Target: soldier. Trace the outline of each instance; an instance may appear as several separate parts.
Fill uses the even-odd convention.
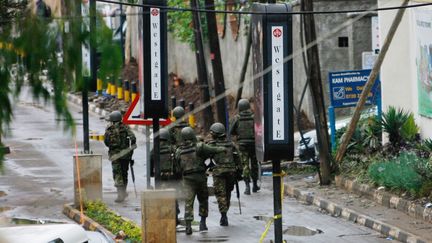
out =
[[[114,184],[117,189],[117,197],[114,201],[118,203],[123,201],[127,196],[126,189],[128,181],[128,174],[129,164],[133,165],[132,154],[133,156],[133,149],[136,148],[136,138],[134,134],[127,125],[125,125],[121,122],[122,116],[119,111],[114,111],[109,114],[108,121],[112,122],[105,131],[104,140],[105,145],[109,148],[109,158],[112,163],[112,170],[113,174]]]
[[[182,128],[189,126],[188,125],[188,123],[182,120],[182,118],[185,114],[185,111],[183,107],[181,106],[176,106],[173,110],[173,116],[174,116],[176,120],[175,124],[170,130],[171,142],[175,147],[176,149],[181,143],[181,139],[180,135]]]
[[[215,123],[211,125],[210,130],[213,140],[209,142],[209,144],[224,149],[224,153],[218,153],[212,158],[215,165],[212,169],[213,179],[213,185],[219,208],[221,214],[220,225],[223,226],[228,226],[228,222],[227,213],[230,207],[231,193],[238,179],[237,176],[242,174],[237,172],[240,171],[242,167],[238,154],[237,149],[232,142],[227,140],[224,124],[219,123]]]
[[[201,231],[207,230],[206,219],[208,215],[208,192],[205,160],[210,157],[219,152],[223,152],[223,149],[218,148],[207,145],[201,142],[197,142],[193,129],[189,127],[185,127],[181,131],[182,142],[179,148],[177,148],[175,155],[176,160],[180,165],[181,170],[183,177],[183,188],[185,196],[185,208],[186,234],[188,235],[192,234],[191,221],[192,223],[194,217],[193,208],[194,201],[196,196],[199,203],[199,214],[201,218],[199,229]]]
[[[258,170],[259,164],[256,158],[255,151],[255,145],[254,122],[254,113],[251,111],[249,101],[246,99],[239,99],[238,106],[239,114],[235,116],[231,124],[230,130],[230,134],[237,137],[237,142],[239,146],[240,156],[243,166],[243,178],[246,184],[246,188],[244,194],[250,195],[250,177],[253,181],[253,187],[252,191],[257,192],[260,188],[257,183],[258,177]]]
[[[162,188],[173,188],[178,191],[180,189],[178,185],[181,178],[180,170],[179,165],[175,163],[174,156],[174,149],[170,141],[170,136],[169,131],[165,128],[159,129],[160,147],[160,177],[161,181],[160,186]],[[152,149],[151,154],[151,160],[150,162],[152,175],[150,176],[154,177],[154,154]],[[176,223],[179,224],[178,215],[180,212],[178,202],[176,199]]]

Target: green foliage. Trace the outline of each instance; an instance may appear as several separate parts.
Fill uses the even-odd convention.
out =
[[[383,113],[381,123],[383,127],[383,130],[389,134],[389,139],[390,143],[394,146],[400,145],[403,139],[403,137],[401,131],[403,126],[408,120],[411,114],[407,112],[402,109],[396,109],[395,107],[391,106],[390,106],[387,112]]]
[[[103,226],[112,233],[116,234],[121,231],[122,231],[127,235],[126,242],[141,242],[141,229],[137,225],[132,222],[126,220],[108,208],[103,202],[99,201],[87,201],[85,204],[85,214]]]
[[[432,139],[428,138],[428,139],[423,140],[423,144],[425,148],[426,149],[431,152],[432,152]]]
[[[417,135],[419,132],[419,128],[416,124],[415,121],[414,116],[411,112],[406,122],[402,125],[401,130],[401,136],[404,140],[408,142],[412,142],[416,139]]]
[[[80,87],[82,82],[80,70],[81,66],[81,59],[80,52],[82,43],[90,43],[97,46],[102,55],[99,73],[100,79],[108,76],[117,78],[121,70],[121,53],[119,47],[112,40],[112,31],[104,25],[103,21],[99,20],[95,38],[91,38],[88,32],[81,32],[84,19],[72,17],[66,21],[62,19],[43,18],[33,15],[30,10],[26,10],[21,15],[26,17],[11,20],[9,25],[0,25],[0,112],[0,135],[10,123],[13,116],[12,99],[20,94],[22,88],[25,83],[29,85],[34,98],[41,99],[47,103],[52,102],[58,117],[57,121],[64,121],[64,129],[74,131],[74,120],[67,107],[66,92],[72,87]],[[75,9],[76,5],[81,4],[81,0],[65,1],[66,9]],[[67,21],[68,33],[64,32]],[[58,40],[62,39],[62,46]]]
[[[382,131],[380,123],[376,116],[373,115],[368,117],[364,117],[360,119],[355,130],[351,139],[347,147],[347,153],[359,153],[372,152],[377,150],[381,145],[380,140],[381,142],[381,133]],[[347,126],[341,128],[336,131],[336,140],[339,141],[347,130]]]
[[[173,34],[175,38],[184,43],[188,43],[194,49],[194,31],[192,17],[192,11],[168,11],[168,30]],[[179,0],[168,0],[168,6],[178,8],[190,8],[189,1]],[[203,41],[206,41],[208,31],[206,22],[205,13],[199,13],[200,18]],[[200,9],[204,5],[204,1],[200,0]]]
[[[384,186],[391,189],[400,189],[412,192],[417,192],[421,187],[423,183],[423,178],[418,172],[419,168],[423,168],[428,161],[417,157],[415,154],[409,153],[401,153],[398,157],[386,161],[382,161],[374,163],[369,166],[368,173],[369,176],[376,184]]]

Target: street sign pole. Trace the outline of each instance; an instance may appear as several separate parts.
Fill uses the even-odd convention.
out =
[[[153,154],[155,174],[155,188],[159,188],[161,176],[160,178],[160,148],[159,129],[159,119],[153,118],[153,142],[154,140]]]
[[[273,177],[273,185],[274,207],[274,215],[275,243],[282,243],[283,238],[282,237],[282,203],[281,180],[282,182],[281,165],[280,167],[281,160],[274,160],[272,161]]]

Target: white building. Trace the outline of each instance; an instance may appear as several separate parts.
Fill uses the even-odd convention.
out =
[[[412,112],[415,116],[416,122],[420,128],[420,132],[423,139],[432,137],[432,6],[424,6],[426,7],[413,8],[407,9],[391,44],[382,66],[380,75],[382,84],[382,106],[384,112],[391,106]],[[396,14],[397,10],[379,11],[380,38],[381,46]],[[400,6],[403,0],[379,0],[378,3],[379,8],[394,6]],[[428,3],[432,1],[418,0],[409,2],[410,6],[411,5]]]

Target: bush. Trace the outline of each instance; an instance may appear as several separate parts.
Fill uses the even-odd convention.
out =
[[[411,192],[417,193],[421,187],[423,183],[424,179],[418,172],[419,168],[424,168],[428,161],[417,157],[415,154],[409,153],[401,153],[401,155],[396,158],[386,161],[378,162],[371,164],[368,170],[368,174],[371,179],[377,184],[392,189],[400,189],[405,190]]]
[[[114,234],[118,234],[118,232],[123,231],[127,235],[126,242],[141,242],[141,229],[135,224],[133,222],[127,221],[120,216],[115,213],[106,206],[103,202],[99,201],[87,201],[85,204],[85,214],[103,226],[108,230]]]

